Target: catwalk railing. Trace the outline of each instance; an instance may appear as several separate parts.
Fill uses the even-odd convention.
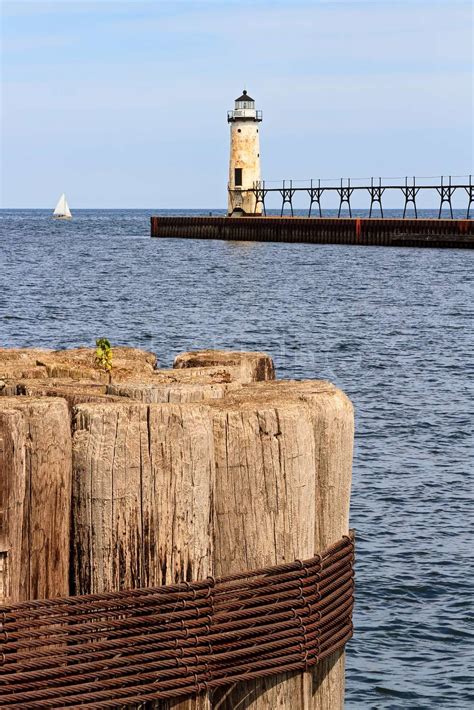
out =
[[[260,205],[266,216],[266,195],[274,193],[281,195],[281,216],[287,206],[293,216],[294,212],[293,199],[297,193],[306,193],[309,199],[308,217],[312,216],[313,210],[318,210],[319,216],[323,217],[322,199],[325,194],[336,193],[339,199],[338,218],[345,205],[352,217],[351,199],[355,191],[367,192],[370,200],[369,217],[376,208],[383,218],[382,197],[389,191],[399,191],[404,201],[403,219],[411,205],[416,219],[418,217],[417,198],[420,193],[429,191],[437,194],[439,201],[439,219],[445,206],[453,219],[453,210],[452,199],[457,190],[467,194],[466,219],[470,218],[471,208],[474,203],[474,183],[471,176],[446,176],[423,178],[412,177],[396,178],[341,178],[337,180],[320,179],[305,181],[284,180],[279,182],[258,181],[254,183],[252,188],[238,192],[252,192],[255,196],[255,212]]]

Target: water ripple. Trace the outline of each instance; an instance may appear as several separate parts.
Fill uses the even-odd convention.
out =
[[[441,708],[456,710],[473,707],[472,536],[474,362],[472,352],[472,321],[474,297],[474,255],[472,251],[172,240],[149,239],[149,211],[77,211],[71,223],[54,223],[46,211],[3,212],[1,216],[0,255],[0,345],[62,347],[90,344],[102,334],[114,342],[155,350],[166,367],[179,350],[209,347],[267,350],[274,355],[279,374],[285,377],[318,377],[331,379],[350,395],[356,406],[357,428],[351,517],[358,534],[356,636],[347,649],[347,710]]]

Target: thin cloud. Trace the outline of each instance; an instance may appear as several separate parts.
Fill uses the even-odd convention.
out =
[[[264,176],[273,179],[364,174],[472,172],[472,63],[471,4],[460,2],[348,2],[165,2],[61,2],[32,3],[5,3],[25,8],[24,17],[12,16],[4,20],[3,161],[5,180],[4,204],[11,206],[44,206],[62,189],[72,190],[75,206],[218,206],[225,203],[228,144],[226,113],[245,84],[264,113],[261,141]]]

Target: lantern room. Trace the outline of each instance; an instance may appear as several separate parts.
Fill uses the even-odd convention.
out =
[[[255,110],[255,102],[253,98],[248,95],[246,89],[235,101],[235,109],[227,112],[227,118],[228,122],[232,122],[236,120],[250,120],[259,122],[262,121],[262,111]]]

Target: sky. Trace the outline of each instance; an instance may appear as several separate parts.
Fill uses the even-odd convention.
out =
[[[225,208],[230,136],[225,114],[245,86],[264,114],[260,130],[262,175],[266,180],[415,175],[466,175],[473,172],[473,9],[471,0],[151,0],[147,1],[1,0],[1,119],[2,176],[0,205],[5,208],[53,208],[61,192],[66,191],[71,208]]]

